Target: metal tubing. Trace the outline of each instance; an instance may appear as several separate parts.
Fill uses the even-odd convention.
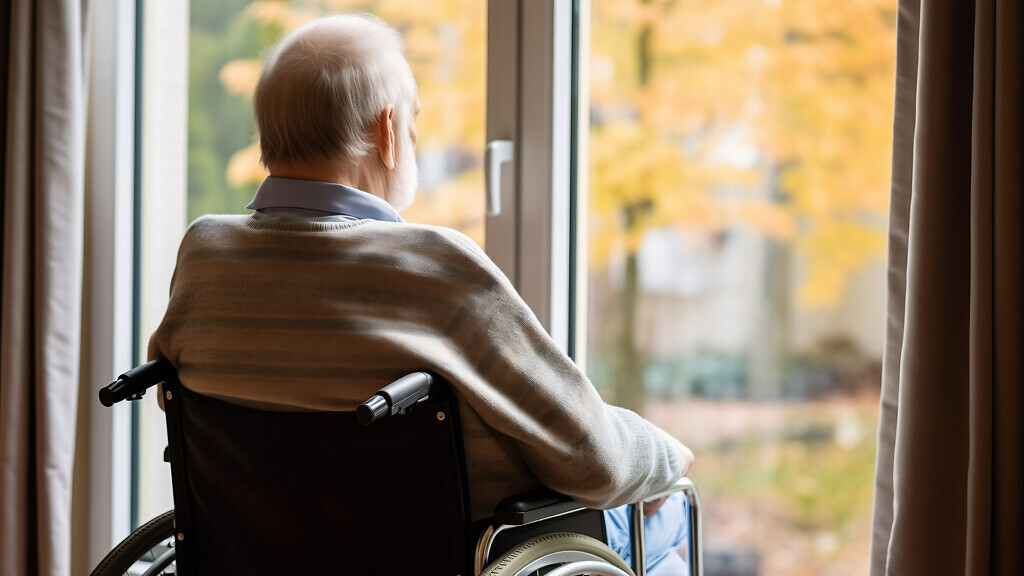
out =
[[[689,478],[683,477],[667,490],[649,496],[646,500],[652,500],[668,496],[675,492],[683,492],[689,501],[691,506],[690,516],[689,547],[688,562],[692,576],[703,576],[703,555],[702,551],[703,541],[700,497],[696,486]],[[637,576],[645,576],[646,572],[643,527],[643,502],[639,502],[632,505],[630,520],[632,558],[633,570]]]
[[[651,500],[667,496],[677,492],[683,492],[691,504],[690,514],[689,549],[688,560],[691,576],[703,576],[703,544],[701,506],[700,496],[695,484],[688,477],[683,477],[667,490],[651,495],[646,499]],[[645,576],[646,572],[643,527],[643,502],[632,504],[630,523],[633,570],[637,576]],[[494,541],[499,533],[513,526],[507,525],[492,525],[486,529],[477,542],[475,558],[475,572],[480,573],[485,566]]]
[[[158,576],[162,574],[164,569],[174,561],[175,557],[175,548],[171,547],[161,554],[147,569],[141,576]]]
[[[643,514],[644,502],[640,501],[630,506],[631,513],[630,519],[631,554],[633,570],[636,576],[646,576],[646,560],[644,533],[644,518]]]
[[[493,544],[499,534],[507,529],[523,526],[564,516],[578,512],[584,508],[580,507],[575,509],[569,510],[529,522],[513,525],[506,524],[496,525],[492,525],[485,529],[478,539],[475,551],[474,560],[475,573],[479,574],[487,564],[488,557],[490,556]]]

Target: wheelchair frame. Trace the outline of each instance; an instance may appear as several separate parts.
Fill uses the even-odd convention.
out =
[[[571,499],[562,499],[543,506],[526,510],[510,510],[499,505],[499,509],[495,512],[494,521],[478,538],[474,558],[475,573],[480,574],[491,554],[492,547],[498,535],[507,530],[535,522],[575,513],[587,509]],[[683,477],[671,487],[648,498],[652,500],[668,496],[676,492],[682,492],[691,504],[691,509],[689,530],[690,538],[689,547],[691,552],[688,562],[692,576],[703,576],[701,508],[699,493],[695,484],[689,478]],[[645,576],[646,570],[645,563],[643,501],[630,506],[630,520],[632,555],[632,568],[636,576]]]
[[[479,535],[472,557],[473,574],[482,575],[499,536],[513,529],[584,513],[588,510],[566,496],[547,490],[507,498],[496,509],[492,523]],[[391,383],[357,408],[356,413],[359,423],[366,425],[385,417],[402,415],[429,398],[435,376],[426,372],[415,372]],[[175,369],[168,361],[162,360],[146,363],[122,375],[114,382],[99,391],[100,402],[107,407],[124,400],[139,400],[148,388],[159,383],[173,382],[178,386]],[[592,574],[600,576],[629,576],[626,572],[598,554],[575,550],[557,550],[515,571],[516,575],[530,573],[543,560],[563,565],[549,572],[547,576],[567,576],[571,574]],[[703,568],[700,497],[695,484],[684,476],[670,488],[649,497],[654,500],[681,491],[690,502],[688,563],[691,575],[703,576]],[[94,576],[107,576],[130,556],[137,553],[136,559],[149,550],[136,550],[149,542],[140,533],[153,532],[147,537],[154,540],[164,532],[172,514],[168,512],[154,519],[134,532],[102,561],[93,572]],[[643,501],[631,506],[630,523],[633,572],[636,576],[646,576],[645,559]],[[145,575],[158,574],[174,560],[174,547],[168,547],[155,559]],[[501,562],[494,560],[489,574],[505,574],[500,569]],[[551,535],[530,539],[527,544],[542,540],[550,543]],[[178,541],[182,539],[182,533],[174,530]],[[509,556],[521,553],[524,544]],[[563,537],[580,535],[563,533],[556,535]]]

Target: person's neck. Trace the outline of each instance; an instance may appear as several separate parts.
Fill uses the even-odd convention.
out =
[[[272,165],[268,167],[269,174],[273,177],[333,183],[349,186],[377,196],[386,199],[383,193],[384,187],[362,166],[354,168],[346,165],[298,162],[282,165]]]
[[[351,180],[347,171],[335,166],[305,163],[292,163],[285,165],[277,165],[269,167],[270,176],[281,178],[348,184]]]

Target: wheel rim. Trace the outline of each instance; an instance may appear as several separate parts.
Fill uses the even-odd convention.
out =
[[[132,576],[145,575],[150,568],[156,568],[147,573],[152,575],[164,573],[162,569],[173,563],[174,512],[172,510],[158,516],[132,532],[127,538],[116,546],[99,564],[92,572],[90,576],[119,576],[127,574]]]
[[[618,576],[633,576],[633,572],[618,555],[602,542],[588,536],[574,533],[554,533],[528,540],[487,567],[484,572],[484,576],[520,576],[533,573],[543,568],[562,566],[566,566],[569,574],[579,574],[580,572],[568,567],[574,564],[584,564],[591,567],[598,566],[607,567],[603,573]]]

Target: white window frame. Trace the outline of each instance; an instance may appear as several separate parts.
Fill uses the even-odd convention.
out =
[[[87,555],[91,566],[95,566],[112,547],[129,533],[131,461],[131,407],[123,403],[110,408],[102,407],[94,392],[132,365],[133,257],[134,233],[130,223],[134,221],[135,69],[135,6],[133,2],[99,2],[90,5],[89,24],[90,53],[87,59],[88,120],[86,257],[89,272],[86,286],[89,317],[85,338],[87,348],[82,379],[89,421],[88,527]]]
[[[501,213],[486,217],[486,243],[489,254],[509,277],[540,321],[563,351],[568,351],[570,338],[570,184],[572,132],[572,2],[549,0],[489,1],[488,60],[487,141],[513,140],[515,153],[512,171],[503,171]]]
[[[88,78],[89,153],[87,249],[89,309],[87,366],[82,375],[89,416],[88,536],[85,545],[90,569],[131,532],[132,482],[132,405],[123,402],[106,409],[95,398],[95,391],[141,360],[133,356],[135,333],[135,246],[141,249],[138,266],[148,266],[151,260],[172,261],[181,231],[185,228],[185,158],[187,110],[179,105],[187,99],[187,66],[169,66],[168,56],[187,57],[179,52],[187,49],[187,35],[177,44],[148,45],[147,62],[160,62],[160,74],[137,75],[136,64],[139,18],[145,31],[184,25],[187,31],[188,0],[175,0],[138,6],[135,1],[101,2],[91,5],[89,16],[90,49]],[[143,82],[142,90],[155,94],[159,102],[141,118],[148,131],[159,133],[158,145],[143,150],[139,159],[143,186],[159,182],[163,193],[170,187],[180,188],[180,193],[162,195],[159,199],[136,206],[136,114],[136,78]],[[152,314],[152,308],[165,309],[170,270],[166,270],[162,286],[140,295],[141,314]],[[166,241],[153,244],[136,229],[136,207],[141,218],[141,229],[166,229]],[[145,346],[140,344],[141,355],[145,357]]]
[[[140,101],[145,103],[141,112],[139,196],[141,201],[137,233],[141,236],[138,248],[139,277],[136,336],[140,356],[135,362],[147,361],[148,340],[166,311],[169,295],[169,287],[180,239],[187,226],[187,209],[189,4],[189,0],[164,0],[145,3],[140,20],[140,34],[144,43],[140,84]],[[169,467],[157,453],[144,456],[136,449],[137,493],[136,521],[142,523],[172,507]],[[154,398],[147,398],[136,404],[136,426],[134,431],[142,447],[166,446],[165,417]],[[154,493],[167,498],[151,498]]]

